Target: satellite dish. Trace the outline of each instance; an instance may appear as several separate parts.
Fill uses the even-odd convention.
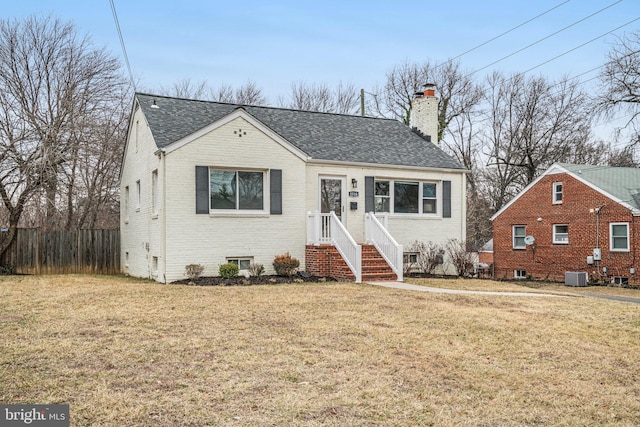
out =
[[[535,243],[535,240],[534,236],[530,235],[527,235],[524,239],[525,244],[527,245],[531,245]]]

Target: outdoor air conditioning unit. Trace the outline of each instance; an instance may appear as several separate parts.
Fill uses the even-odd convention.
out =
[[[580,286],[587,286],[587,272],[565,272],[565,286],[573,286],[575,287]]]

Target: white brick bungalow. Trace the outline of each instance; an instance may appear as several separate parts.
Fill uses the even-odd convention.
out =
[[[311,246],[336,245],[357,281],[362,279],[361,243],[375,244],[401,280],[402,246],[417,240],[443,243],[450,238],[465,239],[465,170],[424,135],[436,135],[437,98],[426,92],[415,100],[424,104],[419,110],[428,114],[421,134],[394,120],[180,99],[137,93],[134,100],[121,173],[121,247],[123,272],[136,277],[152,278],[162,283],[183,279],[186,265],[194,263],[205,265],[204,275],[217,275],[219,266],[227,262],[263,264],[268,274],[273,272],[272,263],[275,256],[287,252],[301,261],[301,269],[305,268],[305,252]]]

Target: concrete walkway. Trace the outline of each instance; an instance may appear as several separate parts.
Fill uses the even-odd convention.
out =
[[[402,282],[393,282],[379,281],[377,282],[367,282],[367,284],[405,290],[449,294],[472,295],[482,295],[505,296],[528,297],[569,297],[569,295],[558,295],[541,293],[525,292],[503,292],[483,291],[461,290],[429,287],[410,284]]]

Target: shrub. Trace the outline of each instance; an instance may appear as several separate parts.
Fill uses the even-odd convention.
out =
[[[458,276],[463,277],[469,277],[473,274],[474,264],[472,255],[469,251],[467,253],[466,242],[456,239],[450,239],[447,243],[446,248],[446,252],[450,261],[456,269]]]
[[[439,245],[431,241],[427,243],[421,242],[416,240],[407,247],[407,251],[416,253],[416,263],[405,262],[405,273],[408,273],[413,267],[417,268],[419,272],[427,274],[433,274],[437,266],[443,262],[442,256],[444,252]]]
[[[282,276],[291,276],[295,274],[296,270],[300,266],[300,261],[290,255],[288,251],[286,253],[276,256],[273,262],[273,266],[275,271],[277,275]]]
[[[190,264],[185,267],[185,275],[192,281],[193,281],[199,278],[204,270],[204,266],[200,264]]]
[[[15,275],[16,273],[16,269],[14,266],[6,264],[7,265],[0,265],[0,275]]]
[[[219,270],[219,274],[222,278],[226,279],[230,279],[238,276],[239,271],[239,267],[237,264],[231,263],[228,263],[220,265]]]
[[[251,276],[261,276],[264,272],[264,267],[262,264],[256,263],[251,263],[249,266],[248,271]]]

